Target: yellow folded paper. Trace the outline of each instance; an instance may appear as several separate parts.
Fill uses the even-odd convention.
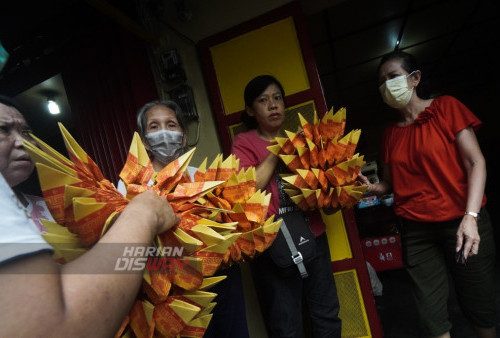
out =
[[[111,182],[104,178],[100,169],[64,127],[61,123],[60,128],[69,158],[65,157],[40,140],[40,148],[30,145],[26,146],[36,164],[44,197],[57,223],[47,223],[47,233],[43,235],[54,247],[56,256],[66,262],[80,255],[97,242],[113,225],[116,218],[134,196],[149,189],[167,199],[175,212],[181,216],[181,221],[169,231],[158,235],[153,244],[161,251],[182,247],[182,256],[173,258],[161,255],[145,257],[147,262],[141,291],[133,308],[120,327],[120,335],[150,336],[155,335],[202,335],[208,324],[215,294],[198,290],[208,290],[226,276],[210,278],[222,266],[253,258],[271,245],[277,234],[281,221],[274,222],[274,217],[266,218],[271,195],[256,189],[256,172],[254,167],[239,169],[239,159],[232,155],[224,159],[220,153],[207,168],[207,158],[199,167],[192,182],[186,170],[195,150],[190,150],[157,173],[153,173],[151,161],[138,134],[134,134],[125,165],[119,176],[126,185],[127,196],[123,197]],[[294,151],[294,147],[307,145],[302,134],[287,133],[287,137],[276,143],[290,152]],[[294,154],[296,164],[301,163]],[[313,135],[319,134],[313,127]]]
[[[71,176],[76,176],[76,170],[73,169],[73,163],[65,158],[40,140],[33,135],[30,136],[36,140],[40,146],[46,146],[46,149],[50,149],[48,153],[36,146],[26,140],[23,140],[24,147],[26,148],[30,155],[30,157],[34,163],[41,163],[45,165],[54,169],[59,170]]]
[[[194,154],[195,148],[194,148],[182,155],[178,158],[170,163],[157,173],[155,180],[155,189],[163,195],[167,194],[173,190],[181,178],[183,177],[188,165]]]
[[[189,322],[187,324],[185,328],[180,333],[181,337],[195,337],[193,338],[203,337],[210,322],[213,315],[211,314],[207,314],[209,315],[200,316],[195,318]]]
[[[224,239],[218,243],[207,247],[203,249],[200,250],[203,252],[211,252],[215,253],[224,254],[229,246],[233,244],[241,234],[239,233],[232,233],[224,237]]]
[[[189,253],[193,253],[194,252],[203,246],[204,244],[203,242],[190,235],[178,227],[174,232],[173,232],[175,236],[182,245]]]
[[[344,135],[346,120],[346,108],[341,108],[334,115],[332,107],[320,120],[315,110],[312,124],[299,113],[298,115],[303,133],[294,133],[286,130],[287,137],[278,137],[273,140],[273,144],[269,149],[281,159],[293,175],[282,178],[286,183],[286,191],[297,205],[304,211],[331,206],[352,207],[360,197],[357,193],[350,190],[340,189],[344,186],[354,185],[361,169],[365,162],[362,157],[354,153],[361,134],[361,130],[355,129]]]
[[[154,171],[150,160],[146,150],[142,142],[139,135],[136,131],[134,134],[125,165],[119,175],[119,176],[126,185],[131,184],[139,184],[143,185],[148,184],[153,175]]]
[[[208,306],[203,309],[195,318],[195,319],[201,317],[211,314],[213,310],[217,304],[216,302],[211,302],[213,303],[208,304]]]
[[[199,312],[200,308],[191,304],[175,299],[170,302],[165,302],[155,306],[153,316],[155,324],[155,329],[161,334],[167,337],[174,337],[179,334],[184,328]]]
[[[225,275],[219,275],[221,276],[210,277],[206,277],[204,278],[202,283],[200,286],[199,290],[207,290],[209,289],[223,280],[227,278],[227,276]]]
[[[226,238],[211,228],[207,226],[199,224],[190,229],[193,232],[208,246],[215,245],[219,243],[225,239]]]
[[[221,223],[207,219],[203,218],[196,222],[201,225],[205,225],[213,229],[218,232],[225,231],[232,231],[236,229],[237,223],[238,222],[225,223]]]

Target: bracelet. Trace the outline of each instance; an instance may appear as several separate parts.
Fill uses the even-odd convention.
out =
[[[470,211],[466,211],[464,215],[469,215],[475,218],[477,222],[478,219],[480,219],[480,214],[475,212]]]

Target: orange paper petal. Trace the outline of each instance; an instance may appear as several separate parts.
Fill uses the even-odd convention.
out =
[[[306,139],[311,140],[313,140],[314,139],[313,130],[312,124],[307,121],[299,112],[298,114],[299,120],[301,124],[303,133]]]
[[[339,203],[342,207],[349,208],[353,207],[357,202],[359,200],[348,194],[348,193],[345,189],[341,188],[340,191],[339,199]]]
[[[317,168],[319,165],[319,155],[318,148],[315,143],[314,143],[308,139],[307,141],[309,150],[310,162],[310,166],[313,167]]]
[[[309,184],[301,177],[303,176],[296,174],[298,175],[294,175],[283,177],[283,180],[287,182],[300,189],[303,188],[308,188],[309,186]]]
[[[156,330],[164,337],[174,337],[178,335],[184,328],[186,324],[179,315],[175,312],[173,308],[168,305],[172,302],[168,301],[162,303],[155,306],[153,316]]]
[[[328,179],[327,179],[324,171],[320,169],[316,170],[318,171],[313,171],[314,174],[317,175],[317,180],[318,178],[319,185],[324,192],[327,192],[328,190],[329,185],[328,184]]]
[[[255,246],[253,236],[254,235],[250,232],[246,233],[244,233],[236,240],[235,245],[237,245],[244,254],[251,257],[255,255]]]
[[[203,267],[202,274],[204,276],[213,276],[214,274],[218,269],[222,262],[224,254],[220,254],[215,252],[205,251],[198,251],[192,256],[202,259],[203,263]]]
[[[340,186],[339,181],[335,175],[335,174],[332,168],[331,168],[324,172],[326,178],[327,178],[331,185],[336,186]]]
[[[297,168],[298,169],[303,168],[299,158],[298,155],[280,155],[280,157],[284,162],[290,171],[295,173]]]
[[[303,168],[307,170],[310,168],[310,152],[308,148],[307,147],[299,146],[297,149],[298,156]]]
[[[151,327],[146,316],[142,302],[143,301],[137,300],[134,304],[129,314],[130,322],[130,326],[136,337],[141,338],[146,338],[152,336]]]
[[[317,189],[319,182],[317,178],[314,173],[310,170],[304,170],[298,169],[297,172],[302,179],[306,182],[309,188],[314,190]]]
[[[295,148],[302,147],[304,147],[306,144],[305,138],[302,134],[298,133],[297,134],[286,130],[285,132],[291,141]]]
[[[294,154],[295,151],[295,147],[290,139],[286,138],[277,137],[275,140],[277,141],[280,146],[283,153],[289,155]]]
[[[176,269],[169,271],[168,276],[171,282],[176,285],[186,290],[194,290],[199,289],[203,281],[203,276],[201,272],[194,269],[190,264],[179,264]],[[182,262],[186,263],[186,261]]]
[[[151,162],[148,166],[142,166],[139,162],[138,158],[129,152],[127,156],[127,159],[123,168],[119,175],[119,176],[123,181],[124,183],[128,184],[132,183],[147,184],[151,178],[154,172]]]

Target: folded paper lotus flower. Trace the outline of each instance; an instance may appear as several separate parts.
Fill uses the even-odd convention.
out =
[[[301,125],[302,132],[295,133],[285,130],[287,137],[276,137],[272,145],[268,147],[269,151],[280,157],[291,173],[282,175],[286,191],[293,201],[304,211],[322,208],[350,208],[361,198],[367,187],[356,180],[361,169],[366,163],[361,155],[354,153],[361,133],[359,129],[353,130],[344,135],[346,120],[346,109],[342,108],[334,114],[332,108],[320,120],[314,111],[313,123],[308,122],[300,113],[298,114]]]
[[[188,151],[155,174],[146,151],[137,133],[133,137],[127,160],[119,175],[127,189],[126,197],[118,192],[112,183],[105,179],[97,165],[76,142],[63,125],[59,124],[69,158],[62,155],[38,138],[38,147],[26,141],[25,145],[36,165],[44,198],[56,222],[43,221],[48,232],[42,235],[55,249],[55,256],[61,264],[75,259],[98,241],[133,197],[146,190],[151,190],[166,198],[181,218],[180,224],[160,235],[153,241],[157,249],[182,248],[182,255],[171,260],[166,256],[147,256],[141,291],[134,306],[116,336],[181,337],[202,337],[210,320],[215,294],[206,291],[226,276],[211,277],[218,269],[241,261],[251,259],[268,248],[277,236],[281,221],[274,221],[274,217],[266,218],[271,196],[256,189],[255,168],[239,169],[239,162],[234,155],[225,159],[219,154],[208,167],[206,158],[194,175],[194,183],[186,171],[195,149]]]

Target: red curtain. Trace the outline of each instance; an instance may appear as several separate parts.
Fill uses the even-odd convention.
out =
[[[77,39],[64,51],[62,59],[62,75],[74,121],[75,138],[84,149],[98,164],[106,178],[116,184],[120,172],[125,162],[133,133],[136,129],[135,115],[138,109],[147,102],[158,97],[157,91],[147,55],[146,44],[127,30],[109,22],[96,31]]]

